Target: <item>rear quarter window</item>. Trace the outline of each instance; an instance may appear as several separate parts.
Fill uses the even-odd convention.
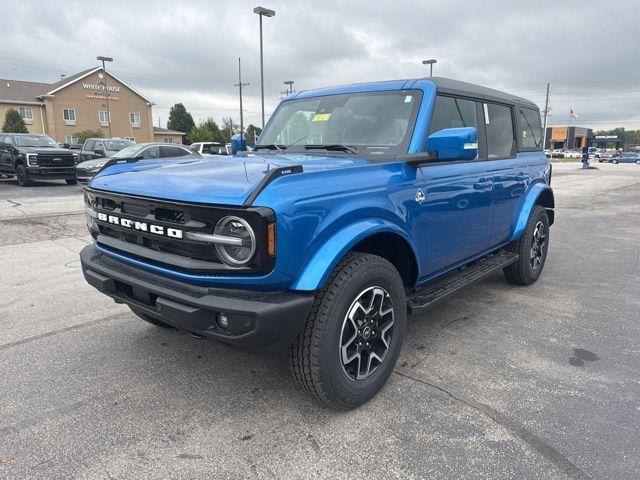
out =
[[[540,115],[538,111],[533,109],[520,107],[518,110],[518,130],[519,150],[542,150],[543,139],[542,138],[542,129]]]

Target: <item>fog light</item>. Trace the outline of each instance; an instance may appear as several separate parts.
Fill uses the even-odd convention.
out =
[[[217,325],[218,323],[219,327],[225,330],[228,329],[229,325],[229,317],[224,313],[218,313],[216,317]]]

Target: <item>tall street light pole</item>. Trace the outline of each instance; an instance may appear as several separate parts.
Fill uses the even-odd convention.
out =
[[[240,143],[242,147],[243,129],[243,112],[242,91],[243,87],[249,85],[249,83],[242,83],[241,72],[241,60],[239,56],[238,61],[238,83],[234,85],[239,88],[240,115]]]
[[[263,61],[263,45],[262,22],[262,16],[271,17],[275,16],[275,11],[260,6],[253,8],[253,12],[259,15],[260,46],[260,62],[261,84],[261,101],[262,127],[264,130],[265,122],[264,95],[264,84]]]
[[[426,65],[429,65],[430,69],[430,77],[434,76],[433,75],[433,64],[437,63],[437,60],[435,59],[426,59],[428,60],[423,60],[422,63]]]
[[[107,76],[105,66],[105,62],[112,62],[114,58],[103,56],[97,56],[97,60],[102,62],[102,70],[104,77],[103,82],[100,82],[104,85],[105,91],[106,103],[108,123],[109,137],[112,137],[111,126],[111,122],[109,102],[109,92],[107,88]]]

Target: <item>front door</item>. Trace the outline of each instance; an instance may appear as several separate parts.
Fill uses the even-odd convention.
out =
[[[426,240],[427,248],[426,265],[422,266],[427,275],[431,275],[481,253],[488,248],[490,240],[492,211],[493,183],[491,176],[487,174],[486,162],[480,158],[471,161],[437,163],[422,167],[425,187],[424,207],[427,212]],[[444,95],[437,95],[432,116],[429,134],[448,128],[471,127],[478,128],[482,113],[481,104],[475,100]],[[484,151],[484,139],[479,128],[479,153]]]

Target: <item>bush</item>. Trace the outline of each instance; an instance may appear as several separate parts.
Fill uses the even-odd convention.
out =
[[[81,131],[74,134],[74,136],[77,136],[79,144],[83,144],[87,139],[92,138],[103,138],[105,134],[101,131],[93,131],[88,129],[88,130]]]
[[[5,117],[5,121],[1,132],[8,133],[29,133],[24,121],[17,110],[13,109],[9,109],[6,113]]]

